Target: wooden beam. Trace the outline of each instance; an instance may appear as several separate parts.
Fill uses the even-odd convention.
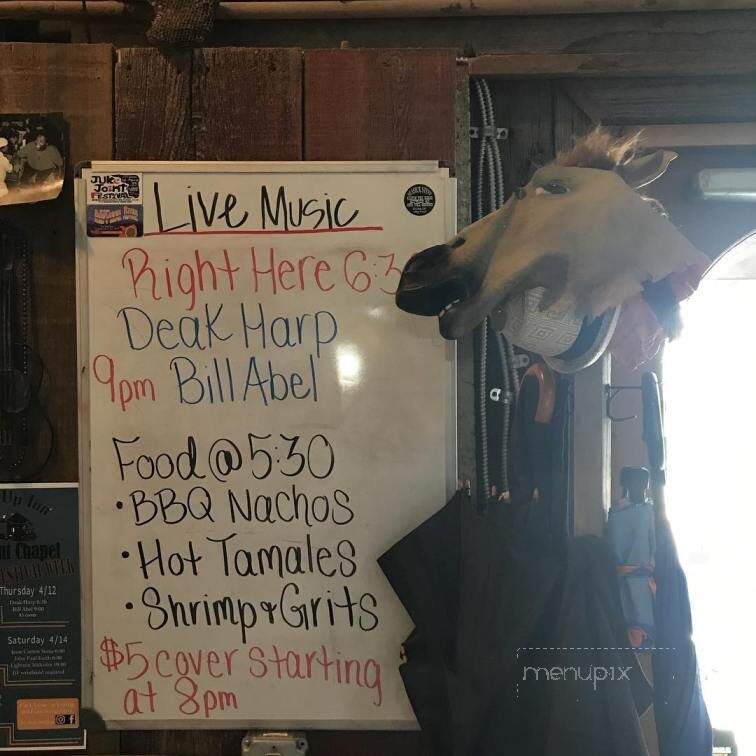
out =
[[[756,0],[624,0],[252,0],[227,0],[218,4],[217,15],[219,19],[234,20],[296,19],[328,18],[341,19],[356,18],[455,17],[619,13],[720,10],[745,10],[756,8]],[[79,0],[0,0],[0,19],[78,18],[86,16],[117,17],[150,12],[145,0],[138,2],[121,2],[117,0],[90,0],[85,4]]]
[[[611,357],[605,354],[597,363],[573,376],[571,453],[572,467],[572,525],[576,535],[601,535],[609,502],[609,465],[611,457],[611,441],[610,428],[605,414],[603,398],[603,385],[610,382]],[[553,153],[559,153],[570,149],[576,138],[588,132],[594,125],[591,119],[557,82],[550,82],[552,87],[553,129]],[[499,85],[516,83],[522,86],[522,82],[500,82]]]
[[[562,79],[562,86],[571,98],[594,122],[609,125],[637,125],[699,123],[740,123],[756,121],[756,93],[753,75],[730,75],[732,76],[614,77],[587,78],[575,77]]]
[[[732,146],[756,146],[756,121],[748,123],[711,123],[689,124],[656,124],[644,126],[636,125],[629,125],[623,128],[625,133],[633,133],[637,131],[642,131],[642,142],[644,147],[709,147]]]
[[[86,4],[78,0],[0,0],[0,19],[9,20],[73,19],[88,17],[100,19],[109,19],[143,18],[149,15],[149,7],[125,3],[117,0],[90,0]]]
[[[485,54],[468,60],[470,76],[499,76],[513,78],[530,77],[687,77],[707,75],[750,75],[756,73],[756,55],[751,51],[713,50],[704,55],[697,51],[677,51],[673,53],[650,52],[606,53]]]
[[[395,48],[454,48],[459,51],[475,50],[478,55],[485,53],[585,52],[598,53],[661,51],[667,54],[680,50],[707,56],[715,49],[730,51],[733,56],[751,51],[756,30],[756,10],[707,12],[580,14],[552,16],[517,16],[402,18],[376,20],[356,18],[323,20],[316,24],[303,20],[267,20],[256,23],[217,20],[212,34],[211,46],[297,47],[302,48],[338,48],[343,40],[348,40],[352,48],[385,47],[388,39]],[[144,19],[122,17],[93,19],[86,25],[80,20],[72,24],[72,41],[109,42],[120,48],[147,45],[148,14]]]
[[[574,437],[573,480],[574,506],[574,535],[601,535],[611,501],[611,424],[605,412],[605,401],[604,386],[611,383],[611,357],[605,354],[599,361],[589,368],[577,373],[574,378]]]
[[[317,48],[338,47],[343,40],[348,40],[352,48],[385,47],[389,39],[394,47],[415,48],[449,48],[475,50],[477,54],[501,52],[530,54],[568,52],[572,53],[661,52],[668,54],[678,51],[708,55],[714,50],[726,50],[735,55],[751,50],[756,32],[756,11],[719,11],[713,12],[610,14],[577,14],[552,17],[526,16],[385,19],[379,22],[365,19],[334,20],[311,24],[306,21],[268,21],[258,24],[218,22],[213,33],[213,44]],[[111,36],[101,39],[113,39],[124,24],[109,22]]]
[[[218,17],[224,19],[257,19],[356,18],[428,17],[448,17],[522,15],[547,15],[581,13],[587,14],[661,11],[748,9],[756,7],[754,0],[655,0],[652,4],[645,0],[287,0],[251,1],[234,0],[219,3]]]

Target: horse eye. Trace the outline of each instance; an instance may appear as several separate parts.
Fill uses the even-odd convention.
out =
[[[553,180],[544,185],[545,191],[551,194],[564,194],[568,192],[568,188],[558,180]]]

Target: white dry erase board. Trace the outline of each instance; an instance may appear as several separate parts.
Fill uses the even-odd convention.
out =
[[[380,554],[443,505],[455,485],[455,364],[453,347],[438,336],[436,318],[415,318],[396,309],[393,296],[402,266],[413,252],[448,239],[455,227],[454,181],[436,163],[104,163],[82,167],[77,184],[81,471],[83,516],[82,550],[89,558],[85,584],[84,680],[92,678],[91,705],[113,728],[275,726],[382,729],[417,727],[399,675],[401,646],[412,625],[375,561]]]

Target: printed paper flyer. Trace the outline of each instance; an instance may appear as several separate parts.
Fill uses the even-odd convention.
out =
[[[80,605],[80,580],[78,546],[77,487],[72,484],[0,485],[0,750],[63,750],[84,748],[85,734],[80,727],[81,658]]]

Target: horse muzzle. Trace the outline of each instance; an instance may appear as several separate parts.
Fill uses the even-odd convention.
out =
[[[407,263],[402,273],[396,295],[396,303],[399,308],[411,314],[427,316],[440,316],[446,308],[459,301],[465,301],[476,289],[470,273],[462,269],[456,269],[452,262],[453,247],[447,244],[441,244],[426,249],[414,255]]]

